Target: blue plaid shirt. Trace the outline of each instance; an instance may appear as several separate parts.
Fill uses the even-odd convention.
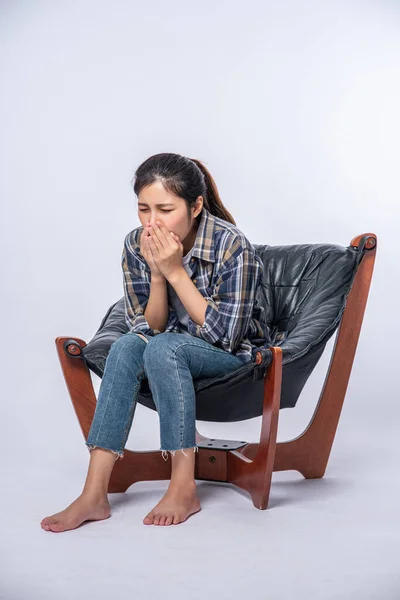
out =
[[[207,304],[204,323],[200,325],[193,321],[189,314],[188,327],[189,334],[202,339],[239,357],[244,363],[254,358],[256,348],[270,346],[270,331],[265,319],[265,311],[259,301],[262,284],[263,264],[252,245],[241,231],[234,225],[213,215],[203,206],[189,267],[191,279],[206,300]],[[125,318],[130,332],[140,332],[155,336],[161,332],[150,327],[144,315],[150,292],[151,271],[140,251],[140,237],[144,227],[140,226],[125,236],[122,261],[125,307]],[[179,332],[179,321],[175,310],[169,304],[169,314],[164,332]]]

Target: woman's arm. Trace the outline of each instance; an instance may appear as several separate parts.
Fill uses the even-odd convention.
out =
[[[155,330],[162,332],[165,330],[168,319],[169,312],[168,308],[167,289],[166,280],[164,277],[160,278],[155,278],[151,277],[150,288],[150,293],[146,308],[145,307],[144,315],[150,327]]]
[[[188,274],[183,267],[169,281],[170,285],[173,287],[193,322],[200,325],[204,324],[205,318],[205,314],[207,306],[207,302],[190,278]]]

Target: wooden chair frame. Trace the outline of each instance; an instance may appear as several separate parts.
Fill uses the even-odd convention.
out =
[[[282,376],[282,348],[271,346],[272,359],[264,378],[264,395],[260,442],[254,443],[210,439],[201,435],[196,429],[196,443],[199,447],[195,460],[195,479],[217,481],[231,483],[249,492],[255,507],[262,510],[268,507],[272,475],[273,471],[298,470],[306,479],[323,477],[327,466],[347,388],[362,324],[374,266],[377,242],[377,237],[373,232],[354,237],[350,244],[357,247],[363,238],[365,251],[356,273],[338,329],[330,363],[321,394],[310,423],[298,437],[286,442],[276,443]],[[96,407],[96,398],[89,369],[83,360],[76,360],[86,343],[81,339],[62,336],[55,339],[56,347],[69,394],[85,439],[87,439]],[[134,482],[169,479],[171,475],[171,460],[163,461],[161,451],[134,451],[124,448],[124,458],[116,460],[109,482],[108,493],[125,492]]]

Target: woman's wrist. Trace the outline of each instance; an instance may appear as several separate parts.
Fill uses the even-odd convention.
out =
[[[164,283],[166,282],[166,278],[162,275],[152,275],[151,273],[151,282],[154,283]]]

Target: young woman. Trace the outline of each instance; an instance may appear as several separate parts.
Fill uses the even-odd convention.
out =
[[[122,260],[126,321],[129,331],[112,344],[106,361],[95,413],[86,443],[90,456],[87,478],[81,495],[64,510],[41,520],[41,527],[47,531],[60,532],[78,527],[83,521],[105,519],[111,515],[107,494],[109,480],[115,461],[121,457],[131,428],[141,381],[146,376],[159,416],[162,457],[166,460],[171,455],[171,480],[166,494],[144,519],[143,524],[167,525],[178,524],[201,509],[194,478],[196,444],[195,427],[196,418],[194,380],[218,376],[234,371],[253,359],[257,348],[271,338],[258,297],[261,287],[263,266],[252,245],[237,227],[231,215],[222,204],[216,185],[207,169],[200,161],[172,153],[162,153],[149,157],[135,172],[134,191],[138,198],[140,226],[125,237]]]

